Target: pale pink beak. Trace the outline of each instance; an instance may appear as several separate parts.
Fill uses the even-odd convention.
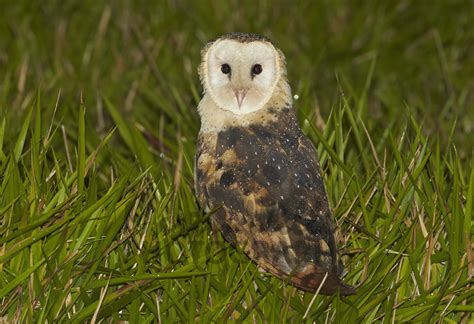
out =
[[[236,97],[237,101],[239,107],[242,107],[241,106],[246,95],[248,91],[248,89],[238,89],[233,91]]]

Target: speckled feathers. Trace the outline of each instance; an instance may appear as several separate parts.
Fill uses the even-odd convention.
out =
[[[321,175],[315,148],[311,141],[302,134],[292,107],[291,93],[286,77],[286,69],[283,55],[277,48],[280,72],[270,98],[257,110],[247,114],[235,114],[216,105],[212,97],[205,93],[198,107],[202,123],[197,145],[196,160],[196,192],[201,207],[218,210],[212,215],[212,221],[228,241],[240,247],[264,269],[306,291],[315,292],[327,275],[320,292],[324,294],[332,294],[338,291],[343,295],[356,293],[353,288],[343,283],[339,276],[336,245],[333,234],[334,226]],[[231,34],[220,38],[235,40],[243,44],[251,42],[271,42],[265,38],[249,34]],[[207,45],[203,51],[203,63],[200,70],[202,80],[203,74],[204,58],[211,45]]]

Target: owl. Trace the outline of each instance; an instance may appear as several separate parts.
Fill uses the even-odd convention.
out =
[[[320,289],[320,293],[350,295],[355,293],[355,289],[341,281],[335,241],[333,234],[334,225],[321,174],[316,150],[313,144],[301,131],[293,108],[291,90],[287,79],[285,56],[269,39],[253,34],[231,33],[207,44],[202,51],[202,62],[199,68],[199,75],[204,91],[198,110],[201,120],[201,127],[198,137],[195,164],[195,189],[199,204],[207,211],[214,211],[211,216],[212,225],[221,231],[225,239],[242,250],[263,269],[304,291],[314,292]]]

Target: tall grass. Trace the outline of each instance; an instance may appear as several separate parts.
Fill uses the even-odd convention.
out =
[[[103,4],[87,1],[88,13],[75,2],[35,4],[19,1],[0,5],[5,17],[0,23],[0,110],[0,322],[92,322],[125,320],[131,322],[279,322],[390,322],[441,321],[453,323],[474,321],[474,245],[473,90],[473,32],[469,23],[474,18],[463,2],[424,5],[407,1],[392,4],[367,1],[356,6],[343,3],[272,3],[209,2],[207,6],[193,2],[171,1],[147,5],[123,1]],[[346,270],[343,280],[357,286],[357,295],[346,298],[306,294],[265,273],[244,255],[211,231],[208,215],[198,208],[193,191],[193,160],[195,140],[199,125],[195,108],[201,94],[196,72],[201,44],[224,32],[235,30],[252,31],[270,36],[286,54],[293,91],[300,96],[295,103],[303,130],[317,145],[329,197],[337,222],[336,236]]]

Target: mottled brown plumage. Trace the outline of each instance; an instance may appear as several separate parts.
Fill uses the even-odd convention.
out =
[[[203,123],[198,140],[196,158],[196,192],[201,207],[218,210],[212,215],[212,221],[222,232],[226,240],[242,248],[259,266],[305,291],[316,292],[326,274],[328,274],[320,293],[332,294],[338,291],[343,295],[355,294],[355,290],[342,282],[339,276],[336,245],[333,234],[334,226],[321,175],[316,152],[313,143],[302,134],[291,106],[291,94],[286,80],[283,55],[278,53],[282,69],[271,98],[260,110],[244,115],[237,115],[216,106],[205,96],[199,107]],[[239,42],[269,42],[253,35],[247,37],[233,34],[229,39]],[[214,124],[210,119],[215,118]]]

